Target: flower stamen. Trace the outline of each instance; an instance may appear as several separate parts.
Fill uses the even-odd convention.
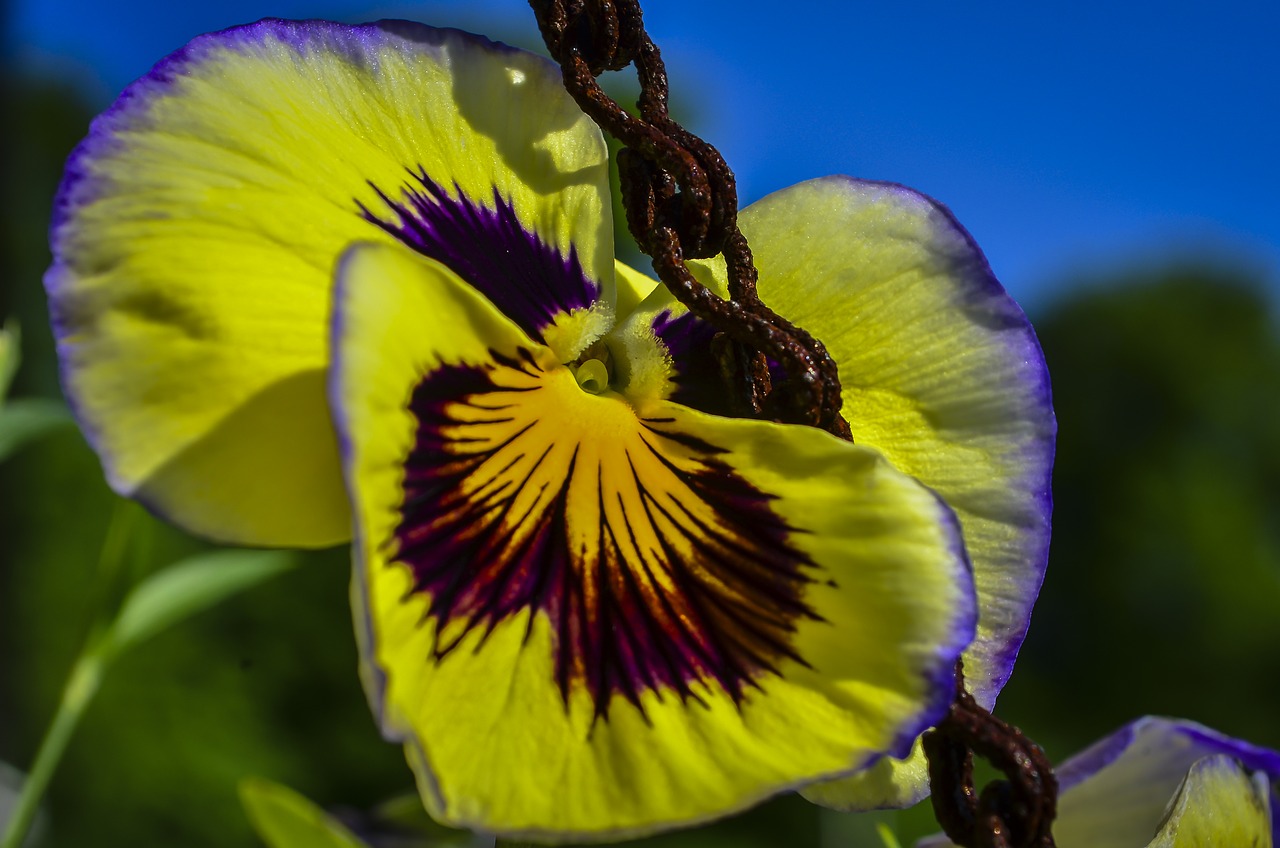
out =
[[[578,384],[583,390],[593,394],[601,394],[609,388],[610,378],[609,370],[604,362],[599,359],[592,358],[587,360],[576,367],[575,374]]]

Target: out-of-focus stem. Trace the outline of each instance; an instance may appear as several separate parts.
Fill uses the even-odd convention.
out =
[[[19,848],[33,822],[39,803],[84,712],[98,690],[104,669],[103,658],[92,646],[79,657],[64,688],[54,719],[41,743],[33,765],[23,784],[15,807],[6,827],[0,848]]]

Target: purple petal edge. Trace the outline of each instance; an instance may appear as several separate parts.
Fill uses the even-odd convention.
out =
[[[149,100],[185,74],[189,66],[201,62],[212,49],[260,43],[269,36],[300,50],[328,41],[330,47],[346,48],[349,58],[358,62],[364,58],[353,45],[375,46],[394,37],[430,47],[438,47],[454,40],[470,41],[482,47],[502,52],[524,53],[517,48],[457,29],[437,28],[416,22],[391,19],[364,24],[350,25],[317,19],[297,20],[265,18],[258,21],[200,35],[156,63],[149,72],[125,88],[112,105],[91,122],[88,135],[70,154],[54,200],[50,236],[56,262],[60,261],[56,235],[74,206],[92,199],[92,195],[80,196],[82,184],[90,179],[84,162],[113,143],[116,126],[127,121],[134,109],[143,109]],[[547,60],[548,71],[558,75],[558,69]]]
[[[900,759],[909,757],[918,738],[927,730],[937,725],[950,709],[955,697],[955,674],[956,664],[975,638],[978,618],[978,609],[971,562],[964,544],[958,519],[942,498],[932,492],[948,536],[948,546],[960,565],[956,578],[968,583],[963,606],[955,615],[950,641],[940,647],[934,663],[924,671],[924,678],[933,696],[914,721],[902,729],[885,755]],[[881,758],[877,757],[863,766],[868,768]]]
[[[1188,769],[1194,760],[1210,754],[1226,754],[1241,762],[1248,770],[1265,772],[1272,781],[1280,780],[1280,751],[1265,748],[1232,738],[1201,724],[1187,720],[1152,716],[1147,716],[1130,723],[1062,763],[1056,770],[1061,790],[1065,791],[1082,782],[1116,761],[1144,731],[1183,737],[1199,747],[1187,764]]]
[[[68,348],[67,336],[54,299],[49,297],[50,317],[57,353],[57,368],[60,392],[81,433],[96,455],[101,458],[104,474],[110,489],[117,494],[134,500],[153,516],[162,521],[177,526],[183,525],[158,500],[145,491],[130,487],[116,477],[113,466],[108,462],[102,444],[103,437],[101,431],[85,412],[75,393],[69,390],[70,383],[71,357]],[[51,291],[58,284],[54,278],[66,269],[64,265],[53,265],[45,272],[44,283],[47,291]],[[206,539],[227,544],[239,544],[236,539],[220,538],[215,534],[203,534]]]
[[[1025,458],[1027,487],[1033,494],[1038,528],[1029,534],[1024,544],[1029,567],[1027,585],[1029,602],[1019,625],[1005,632],[1000,642],[993,642],[989,660],[993,674],[989,680],[972,680],[971,691],[984,707],[992,709],[998,694],[1009,678],[1029,627],[1035,600],[1043,583],[1048,560],[1053,499],[1051,485],[1057,430],[1048,368],[1034,328],[1021,308],[999,281],[977,242],[946,205],[920,191],[892,181],[867,180],[848,176],[833,176],[820,179],[879,189],[920,202],[939,215],[965,245],[967,262],[955,269],[965,291],[962,307],[967,315],[976,322],[1015,337],[1008,347],[1011,357],[1027,364],[1025,385],[1031,408],[1042,411],[1042,438],[1030,444]]]
[[[1185,770],[1189,770],[1195,762],[1207,756],[1224,754],[1239,762],[1247,771],[1266,773],[1272,784],[1270,795],[1273,844],[1280,846],[1280,798],[1277,788],[1280,784],[1280,752],[1235,739],[1198,723],[1186,720],[1147,715],[1126,725],[1063,762],[1055,769],[1061,793],[1065,793],[1117,761],[1144,732],[1154,732],[1168,736],[1180,736],[1198,746],[1188,752]],[[915,848],[942,848],[953,845],[944,834],[936,834],[918,841]]]

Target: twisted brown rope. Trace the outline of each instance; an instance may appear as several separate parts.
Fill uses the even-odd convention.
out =
[[[735,177],[717,150],[673,121],[668,114],[668,81],[660,53],[645,31],[638,0],[529,0],[549,52],[562,68],[565,87],[584,111],[625,146],[618,158],[623,203],[629,228],[661,280],[684,306],[719,332],[717,349],[729,384],[736,387],[743,411],[789,423],[809,424],[850,440],[849,426],[841,415],[841,388],[835,363],[819,340],[774,313],[757,297],[755,261],[737,222],[737,198]],[[957,695],[946,717],[924,737],[935,811],[950,840],[968,848],[1053,848],[1050,827],[1056,812],[1057,782],[1040,748],[1020,731],[983,710],[964,689],[962,668],[957,664]],[[604,93],[595,78],[607,70],[620,70],[631,64],[636,66],[641,90],[635,117]],[[684,262],[721,253],[726,257],[730,299],[726,301],[699,283]],[[1007,776],[977,794],[972,779],[973,754],[986,758]],[[782,366],[787,378],[776,386],[770,383],[770,360]]]
[[[739,403],[752,413],[791,423],[809,424],[850,439],[848,425],[840,415],[841,395],[836,365],[820,342],[767,308],[756,294],[756,272],[750,248],[738,228],[736,182],[721,154],[713,147],[669,118],[667,75],[659,51],[645,32],[638,0],[530,0],[551,56],[561,65],[566,89],[586,113],[625,146],[618,159],[623,201],[629,227],[642,251],[652,256],[654,271],[677,299],[731,343],[722,359],[730,380],[739,387]],[[638,117],[630,114],[604,92],[595,78],[606,70],[619,70],[630,64],[636,65],[641,89]],[[687,259],[710,258],[722,252],[726,260],[730,300],[724,300],[698,282],[685,263]],[[774,386],[768,381],[769,359],[781,365],[787,379]]]
[[[1058,786],[1052,768],[1040,747],[1019,729],[1005,723],[978,705],[964,688],[962,664],[956,664],[957,695],[946,717],[922,738],[928,760],[934,812],[952,842],[970,848],[1054,848],[1051,826],[1056,814]],[[978,795],[973,782],[973,756],[976,752],[1003,773],[1007,779],[992,782]]]

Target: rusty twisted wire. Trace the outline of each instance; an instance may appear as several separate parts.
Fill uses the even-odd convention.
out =
[[[1051,827],[1057,811],[1058,784],[1051,765],[1041,748],[1019,729],[1004,722],[982,708],[964,688],[962,663],[956,665],[956,697],[944,719],[922,739],[928,761],[934,813],[950,840],[967,848],[1055,848]],[[973,754],[981,756],[1003,773],[1006,779],[993,781],[979,795],[973,782]]]
[[[835,363],[818,339],[774,313],[758,298],[753,255],[737,224],[737,199],[735,177],[716,148],[672,121],[668,113],[668,81],[659,50],[646,33],[638,0],[529,0],[550,55],[560,64],[566,89],[585,112],[624,145],[618,161],[627,225],[642,250],[651,257],[658,277],[684,306],[719,331],[726,376],[741,389],[745,410],[781,421],[816,426],[848,440],[852,435],[841,413],[841,388]],[[947,715],[924,738],[936,815],[951,841],[968,848],[1054,848],[1050,828],[1056,812],[1057,782],[1041,749],[1018,729],[989,714],[964,690],[962,666],[956,665],[957,694]],[[596,79],[600,74],[635,64],[641,91],[635,117],[604,93]],[[730,300],[724,300],[701,284],[685,264],[686,260],[712,257],[721,253],[725,256]],[[978,795],[973,782],[972,766],[975,753],[991,762],[1008,779],[991,783]],[[787,376],[779,385],[770,384],[770,360],[781,365]]]
[[[749,411],[782,421],[815,426],[849,439],[849,429],[842,416],[840,384],[835,363],[819,340],[772,312],[756,293],[756,271],[750,249],[738,226],[736,183],[732,172],[714,147],[677,124],[669,117],[667,75],[659,51],[644,29],[638,0],[529,0],[549,51],[562,68],[565,87],[584,111],[625,146],[618,159],[623,201],[629,227],[642,251],[652,257],[654,270],[675,298],[734,345],[730,355],[721,360],[743,392]],[[634,63],[642,90],[634,117],[603,91],[596,78],[606,70],[619,70]],[[709,258],[724,253],[728,274],[730,300],[724,300],[696,280],[685,260]],[[769,359],[779,364],[788,377],[776,386],[769,383]]]

